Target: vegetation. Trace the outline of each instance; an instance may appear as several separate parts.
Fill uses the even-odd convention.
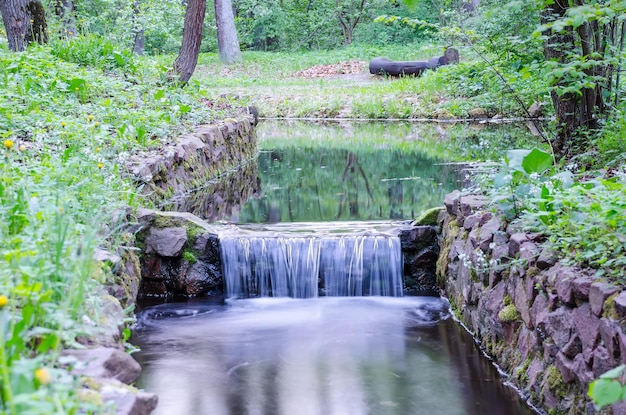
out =
[[[623,285],[626,252],[625,89],[620,79],[624,62],[625,1],[579,0],[559,10],[553,1],[495,1],[428,0],[399,2],[378,0],[362,1],[234,0],[235,20],[243,53],[241,61],[227,66],[219,61],[214,8],[207,7],[198,68],[183,90],[169,80],[168,72],[181,45],[184,8],[179,0],[119,2],[112,0],[32,1],[37,10],[47,10],[45,25],[38,14],[19,37],[8,29],[0,40],[0,284],[0,413],[104,413],[112,409],[83,397],[80,381],[69,374],[59,354],[94,335],[100,288],[112,278],[109,265],[92,261],[96,247],[114,251],[124,240],[115,220],[115,208],[144,204],[125,172],[128,157],[158,148],[193,125],[228,117],[235,106],[256,105],[265,117],[292,117],[382,119],[525,117],[534,102],[556,121],[541,128],[533,150],[518,151],[518,139],[500,132],[471,130],[449,135],[441,151],[462,147],[468,159],[498,159],[490,150],[496,143],[512,148],[483,191],[492,193],[511,220],[519,218],[547,236],[550,243],[569,261],[597,269],[597,274]],[[366,62],[380,55],[396,60],[418,60],[440,55],[446,45],[460,49],[462,63],[432,71],[419,78],[383,79],[344,70],[346,61]],[[591,391],[599,406],[622,397],[615,386],[604,386],[623,375],[621,371],[609,374]],[[337,72],[325,77],[306,71],[316,64]],[[136,48],[139,36],[144,40],[143,48]],[[295,151],[296,143],[283,151]]]

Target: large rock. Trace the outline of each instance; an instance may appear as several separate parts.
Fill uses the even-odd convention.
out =
[[[127,384],[136,380],[141,371],[141,367],[130,355],[119,349],[107,347],[97,347],[92,349],[66,350],[63,353],[71,367],[71,372],[76,375],[107,379],[114,379]],[[66,357],[71,357],[75,359],[73,363]]]
[[[589,292],[589,301],[592,311],[596,316],[600,316],[602,314],[605,300],[612,295],[617,292],[618,289],[612,284],[605,282],[595,282],[591,284]]]
[[[167,228],[150,228],[149,233],[146,239],[146,253],[151,253],[153,252],[164,257],[177,257],[181,254],[187,241],[187,230],[183,227],[169,227]]]
[[[148,415],[152,413],[156,407],[158,402],[158,398],[156,394],[140,390],[112,381],[104,382],[100,385],[100,391],[103,401],[108,402],[113,402],[116,415]]]

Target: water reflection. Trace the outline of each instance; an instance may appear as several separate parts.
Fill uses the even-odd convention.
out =
[[[143,349],[136,356],[145,369],[137,385],[159,394],[159,403],[155,414],[212,415],[256,414],[263,415],[322,414],[326,415],[405,414],[530,414],[509,390],[500,385],[491,367],[448,318],[448,303],[443,299],[425,297],[371,298],[327,298],[303,300],[266,298],[234,301],[226,305],[207,303],[166,304],[148,308],[138,315],[138,324],[133,341]]]

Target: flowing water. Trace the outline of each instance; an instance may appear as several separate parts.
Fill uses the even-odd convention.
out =
[[[261,151],[258,162],[260,188],[255,197],[240,206],[227,208],[220,233],[226,290],[225,297],[195,299],[169,303],[141,304],[132,341],[142,349],[135,355],[144,368],[137,385],[160,395],[156,415],[279,415],[478,414],[528,415],[533,413],[480,352],[464,329],[450,317],[449,304],[444,298],[403,296],[400,243],[395,230],[426,208],[441,205],[444,195],[461,184],[465,175],[458,165],[449,162],[459,159],[451,131],[440,126],[407,124],[373,124],[369,130],[359,124],[323,126],[261,124],[259,130]],[[487,151],[478,135],[501,134],[487,129],[479,134],[461,134],[465,152]],[[509,140],[518,140],[517,136],[507,132]],[[204,205],[202,211],[217,211]]]

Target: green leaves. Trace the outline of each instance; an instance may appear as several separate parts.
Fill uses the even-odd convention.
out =
[[[625,399],[626,397],[626,386],[623,385],[623,376],[626,365],[621,365],[608,371],[600,376],[600,378],[594,381],[589,385],[588,394],[593,400],[597,408],[599,409]]]

